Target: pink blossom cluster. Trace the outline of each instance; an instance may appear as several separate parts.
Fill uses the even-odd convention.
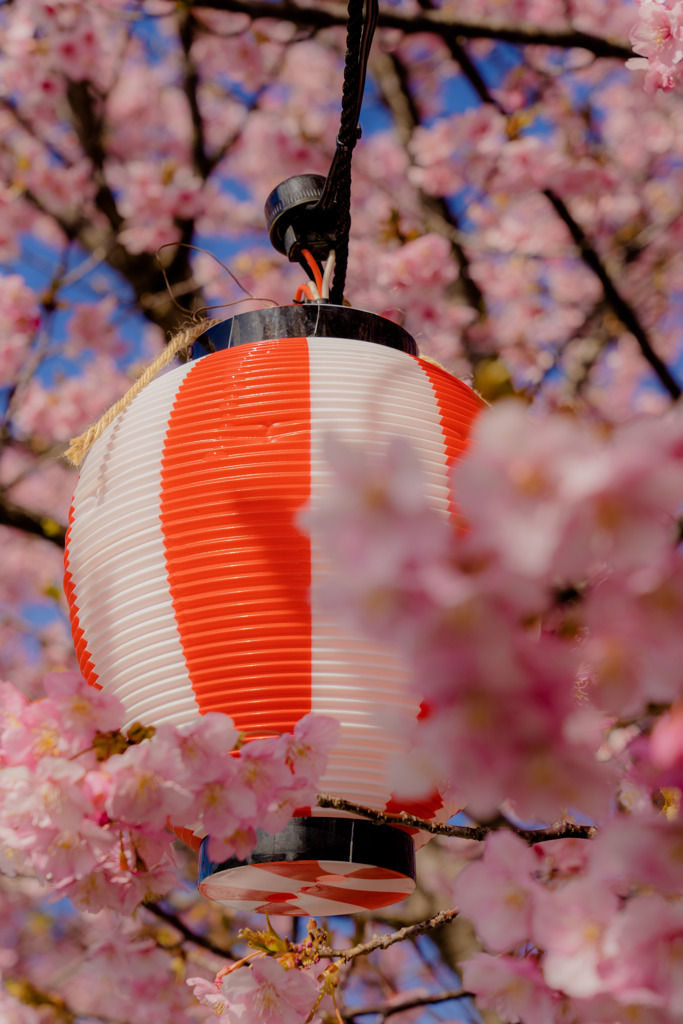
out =
[[[115,62],[115,52],[107,48],[107,39],[111,43],[118,39],[123,24],[112,19],[111,14],[124,8],[124,3],[117,0],[87,4],[77,0],[67,0],[58,4],[47,3],[42,0],[30,0],[21,4],[15,16],[4,31],[8,75],[18,76],[25,87],[34,78],[33,84],[38,94],[59,91],[58,76],[63,75],[76,82],[90,80],[101,86],[108,84]]]
[[[0,544],[3,554],[3,576],[0,594],[0,678],[12,678],[25,694],[41,695],[47,665],[50,671],[63,668],[72,669],[77,665],[67,615],[62,603],[63,558],[59,546],[36,537],[16,536],[16,532],[7,527],[0,527]],[[51,517],[54,513],[46,510],[44,522],[47,528],[55,524]],[[4,483],[2,471],[9,450],[6,450],[0,469],[0,479]],[[41,499],[49,500],[51,491],[45,488]],[[23,494],[22,484],[10,494]],[[25,492],[30,493],[32,484],[27,480]]]
[[[89,361],[78,375],[60,375],[50,386],[34,374],[22,393],[22,399],[13,420],[17,433],[23,437],[33,437],[40,440],[43,444],[68,441],[100,416],[107,408],[121,397],[130,385],[130,378],[119,369],[114,359],[103,354],[97,360]],[[100,318],[96,312],[92,325],[97,328]],[[96,345],[96,337],[92,336],[90,341]]]
[[[329,450],[339,483],[315,518],[335,560],[336,580],[321,596],[331,608],[400,650],[410,666],[414,684],[423,699],[423,714],[406,741],[414,749],[395,766],[394,791],[407,798],[424,794],[441,779],[451,780],[474,815],[488,817],[506,802],[521,818],[553,821],[572,810],[600,819],[606,817],[621,771],[619,757],[604,744],[605,729],[621,715],[642,715],[650,705],[670,704],[681,698],[680,667],[682,655],[683,566],[675,548],[677,511],[683,503],[683,425],[678,414],[624,426],[606,437],[568,415],[534,419],[521,402],[502,402],[481,414],[474,428],[471,452],[452,470],[455,501],[468,529],[455,532],[428,503],[419,460],[406,441],[394,441],[381,461],[336,442]]]
[[[155,252],[160,245],[178,240],[180,232],[175,219],[190,219],[200,214],[204,207],[202,200],[202,180],[187,166],[180,165],[174,161],[163,162],[139,159],[129,160],[125,168],[114,165],[108,171],[109,181],[118,199],[118,207],[127,222],[119,234],[119,240],[132,253]]]
[[[107,909],[95,914],[78,914],[68,910],[63,901],[54,913],[45,903],[43,888],[35,878],[0,876],[0,968],[2,975],[0,994],[0,1018],[4,1024],[53,1024],[65,1003],[75,1019],[101,1018],[104,1007],[108,1019],[135,1024],[146,1024],[155,1013],[168,1024],[189,1024],[203,1019],[202,1011],[184,985],[177,983],[182,964],[157,943],[152,913],[142,910],[128,918]]]
[[[97,1018],[106,1005],[108,1017],[132,1024],[146,1024],[155,1013],[167,1024],[188,1024],[202,1020],[201,1010],[193,1004],[190,993],[178,981],[180,965],[163,950],[151,935],[127,919],[107,911],[85,917],[85,952],[74,970],[72,950],[69,959],[64,955],[60,961],[53,954],[44,956],[45,965],[59,978],[60,968],[66,977],[62,984],[67,1001],[84,1019]],[[37,987],[47,987],[45,973],[37,972]]]
[[[0,387],[6,387],[13,383],[20,368],[27,356],[29,344],[32,340],[40,322],[41,312],[36,294],[19,274],[0,275]]]
[[[665,91],[673,89],[679,83],[683,56],[683,4],[678,0],[637,0],[639,19],[631,31],[630,38],[634,51],[641,56],[627,60],[627,67],[646,71],[644,87],[649,94],[661,89]]]
[[[82,356],[84,349],[107,354],[114,358],[121,358],[126,352],[126,346],[113,320],[117,306],[117,301],[114,295],[108,295],[98,301],[91,303],[77,303],[73,305],[68,325],[68,333],[65,348],[67,355]]]
[[[482,1007],[496,1010],[505,1021],[529,1024],[557,1024],[568,1019],[583,1024],[608,1024],[625,1019],[651,1024],[672,1024],[683,1019],[683,989],[680,948],[683,941],[683,910],[676,896],[683,882],[679,852],[682,838],[681,824],[656,815],[651,811],[621,816],[606,826],[592,843],[569,839],[530,848],[519,837],[504,831],[488,836],[483,858],[467,866],[457,878],[453,889],[458,908],[472,920],[485,949],[464,964],[463,981]]]
[[[169,824],[181,825],[210,836],[210,852],[215,859],[247,855],[255,844],[257,826],[273,832],[283,827],[296,808],[308,806],[315,798],[315,785],[326,764],[326,751],[336,738],[337,722],[309,715],[296,724],[293,734],[254,740],[230,757],[240,738],[230,718],[217,712],[198,718],[194,726],[179,731],[171,727],[147,728],[136,723],[122,734],[123,708],[115,697],[88,687],[76,673],[54,673],[45,679],[46,697],[32,702],[10,683],[3,683],[0,725],[0,856],[4,872],[14,874],[31,870],[55,893],[68,896],[81,908],[94,912],[106,906],[128,914],[143,899],[168,892],[176,881]]]
[[[253,959],[249,965],[237,970],[231,970],[218,978],[213,983],[201,978],[188,979],[188,984],[192,985],[195,997],[217,1017],[226,1021],[258,1021],[264,1024],[300,1024],[304,1021],[321,1020],[310,1016],[318,1001],[320,987],[312,973],[294,968],[286,969],[278,959],[262,956]]]
[[[243,929],[241,933],[251,951],[241,959],[219,971],[213,982],[203,978],[188,978],[187,982],[200,1004],[209,1007],[214,1015],[224,1019],[257,1020],[267,1024],[319,1024],[321,1019],[330,1020],[329,1010],[335,1009],[340,1020],[335,994],[339,981],[339,962],[331,963],[319,973],[311,970],[320,960],[318,949],[329,944],[328,932],[313,919],[309,919],[306,938],[297,944],[279,935],[267,918],[267,930]]]

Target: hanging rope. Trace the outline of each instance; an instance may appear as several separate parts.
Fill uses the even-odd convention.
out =
[[[151,380],[180,353],[187,351],[197,338],[212,326],[220,322],[220,319],[210,319],[181,330],[172,337],[164,351],[146,368],[124,396],[103,415],[98,422],[88,428],[83,434],[71,440],[69,448],[65,451],[64,456],[71,464],[77,467],[81,465],[90,448],[105,430]]]
[[[360,136],[359,122],[371,44],[378,18],[378,0],[349,0],[346,49],[340,127],[337,139],[337,147],[318,207],[322,212],[333,211],[336,215],[336,260],[333,280],[330,292],[330,301],[335,304],[342,304],[348,259],[348,246],[351,222],[350,208],[351,190],[351,166],[353,150]]]

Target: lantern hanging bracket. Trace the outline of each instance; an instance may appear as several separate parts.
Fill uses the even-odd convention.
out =
[[[349,0],[347,34],[340,128],[337,137],[335,152],[326,178],[315,174],[300,174],[287,179],[275,188],[266,201],[265,212],[271,243],[292,262],[303,262],[302,250],[307,250],[319,261],[325,260],[334,248],[336,260],[329,302],[342,304],[348,256],[348,244],[351,220],[350,215],[351,163],[354,148],[361,134],[359,123],[370,49],[378,18],[378,0]]]

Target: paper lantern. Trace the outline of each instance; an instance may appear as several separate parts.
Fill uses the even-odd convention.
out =
[[[414,342],[402,329],[378,316],[343,307],[305,305],[243,314],[210,329],[202,339],[211,351],[151,382],[106,430],[87,455],[74,496],[66,552],[66,587],[76,648],[84,678],[121,698],[131,722],[184,724],[207,711],[225,711],[243,731],[288,731],[308,711],[332,715],[341,723],[341,738],[331,755],[323,790],[372,807],[397,810],[388,776],[391,760],[402,752],[396,727],[419,716],[419,697],[410,688],[405,668],[392,651],[339,623],[319,606],[313,584],[331,571],[317,535],[307,536],[297,524],[301,510],[322,500],[331,481],[322,448],[328,430],[380,451],[395,434],[409,438],[421,454],[431,499],[447,518],[458,516],[448,469],[466,448],[471,422],[483,403],[470,389],[435,365],[417,358]],[[414,888],[413,841],[408,832],[312,808],[276,837],[263,836],[248,863],[212,864],[203,850],[200,888],[210,897],[244,909],[297,914],[347,913],[395,903]],[[404,808],[429,819],[438,816],[438,799]]]

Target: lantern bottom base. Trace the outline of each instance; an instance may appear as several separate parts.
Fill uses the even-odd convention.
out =
[[[282,832],[271,834],[259,830],[257,845],[247,860],[231,859],[221,863],[210,861],[208,851],[208,837],[202,841],[199,862],[199,890],[206,897],[229,907],[243,911],[296,916],[325,916],[351,914],[381,908],[401,901],[413,892],[415,887],[415,862],[413,841],[410,835],[394,827],[348,818],[293,818]]]

